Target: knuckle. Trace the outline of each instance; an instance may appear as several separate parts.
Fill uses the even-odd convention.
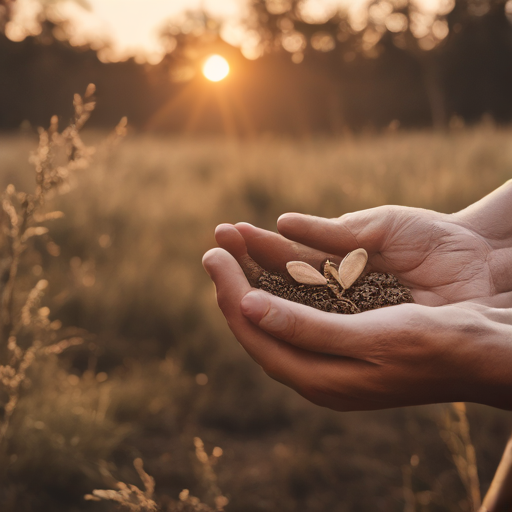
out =
[[[440,310],[440,314],[434,318],[430,324],[427,336],[428,338],[437,337],[444,339],[445,343],[452,342],[457,343],[469,339],[482,339],[492,334],[491,324],[486,320],[485,316],[478,312],[460,308],[454,308],[449,306]]]
[[[273,365],[267,363],[262,368],[265,374],[272,379],[278,382],[282,382],[276,369]]]
[[[286,376],[283,370],[277,362],[271,361],[266,361],[262,367],[265,374],[273,380],[282,384],[289,387],[294,388],[293,384],[290,381]]]
[[[282,360],[279,353],[274,353],[270,358],[267,354],[260,362],[261,367],[267,376],[279,382],[284,384],[289,385],[285,380],[284,375],[284,370]]]
[[[275,377],[277,377],[277,370],[276,365],[274,360],[266,358],[260,362],[261,367],[267,376],[275,380],[279,380]]]
[[[492,331],[489,324],[481,314],[474,314],[472,315],[467,315],[457,323],[456,330],[459,337],[464,338],[483,338],[488,336]]]
[[[401,308],[401,320],[398,324],[395,322],[383,323],[377,332],[372,332],[370,344],[367,355],[368,360],[377,364],[384,364],[390,360],[407,355],[409,353],[416,353],[428,344],[436,328],[429,320],[418,306],[414,304],[406,304],[397,306]]]
[[[321,398],[319,390],[313,386],[309,385],[305,385],[303,386],[299,386],[295,389],[302,397],[316,405],[320,405]]]
[[[294,387],[295,391],[307,400],[315,405],[338,411],[349,411],[364,409],[364,400],[355,397],[362,392],[360,388],[356,390],[348,386],[336,381],[332,382],[322,380],[318,382],[304,382]]]
[[[316,405],[324,407],[329,407],[330,402],[332,401],[333,395],[338,395],[339,392],[334,389],[331,389],[330,385],[322,380],[315,381],[306,380],[296,384],[295,389],[298,393],[309,401]]]
[[[295,338],[297,330],[297,317],[288,309],[284,309],[271,307],[259,325],[262,326],[267,330],[281,338],[287,340],[292,340]]]
[[[230,308],[231,302],[229,295],[229,294],[224,291],[220,290],[217,290],[217,302],[219,307],[223,312],[228,310]]]
[[[408,338],[416,337],[426,332],[428,328],[432,328],[434,324],[433,319],[426,313],[422,306],[419,306],[415,304],[403,304],[401,306],[403,310],[405,319],[402,330],[402,335]]]

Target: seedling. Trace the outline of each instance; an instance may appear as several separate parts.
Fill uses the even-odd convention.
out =
[[[356,280],[360,277],[365,267],[368,260],[368,253],[363,249],[358,249],[346,255],[339,268],[332,262],[327,260],[324,266],[324,273],[323,275],[313,267],[305,262],[297,261],[288,262],[286,266],[287,270],[290,275],[297,283],[307,285],[327,286],[334,294],[338,300],[345,303],[356,312],[359,312],[359,308],[351,301],[343,296],[345,291],[353,285]]]
[[[367,252],[362,248],[349,253],[341,263],[339,267],[330,260],[325,261],[321,272],[303,261],[291,261],[286,264],[287,273],[269,272],[262,268],[247,255],[242,256],[239,261],[251,285],[288,300],[310,306],[323,311],[346,314],[352,314],[383,307],[414,302],[409,289],[398,282],[394,275],[375,272],[364,274],[368,258]]]

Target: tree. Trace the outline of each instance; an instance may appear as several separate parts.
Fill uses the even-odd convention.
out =
[[[505,9],[506,0],[440,0],[435,4],[418,0],[373,0],[368,7],[368,28],[391,38],[394,45],[411,55],[418,63],[422,72],[423,81],[431,112],[432,123],[435,128],[445,128],[448,120],[443,70],[444,58],[450,47],[456,44],[460,32],[476,17],[482,17],[493,11]]]
[[[507,0],[439,0],[435,2],[425,2],[421,0],[370,0],[359,13],[359,20],[351,19],[345,11],[333,12],[320,23],[311,21],[303,12],[304,3],[297,0],[253,0],[248,25],[258,31],[264,51],[274,51],[283,48],[293,53],[294,61],[300,62],[307,47],[322,52],[332,52],[341,56],[348,51],[359,57],[377,58],[386,52],[400,50],[410,57],[417,63],[430,111],[432,125],[436,128],[443,128],[447,125],[448,113],[445,70],[451,49],[459,44],[460,33],[464,32],[465,27],[472,26],[476,20],[499,13],[504,20]],[[340,72],[342,60],[338,58],[338,64],[332,68],[334,73]]]
[[[0,0],[0,33],[5,33],[5,29],[8,23],[14,19],[15,15],[15,8],[16,0]],[[42,25],[47,20],[52,20],[52,8],[57,4],[64,0],[38,0],[39,9],[35,11],[33,15],[37,22]],[[90,10],[91,7],[87,0],[72,0],[77,4],[86,10]]]

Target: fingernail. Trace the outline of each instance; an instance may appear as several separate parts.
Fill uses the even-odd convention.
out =
[[[303,217],[306,217],[306,215],[294,212],[290,212],[283,214],[278,218],[277,223],[280,224],[292,223],[295,221],[299,220]]]
[[[258,324],[268,311],[270,307],[270,302],[263,292],[250,292],[244,296],[241,302],[241,310],[244,315],[250,319],[254,323]]]

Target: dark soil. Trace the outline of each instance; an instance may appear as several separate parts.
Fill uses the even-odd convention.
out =
[[[324,286],[315,286],[291,283],[281,275],[266,272],[260,277],[258,287],[279,297],[295,302],[310,306],[323,311],[347,314],[352,314],[388,306],[414,302],[410,290],[398,282],[397,278],[393,274],[372,273],[360,278],[347,290],[341,298],[337,297],[330,287]]]
[[[334,279],[330,279],[327,285],[315,286],[296,283],[291,277],[285,274],[268,272],[260,267],[251,260],[247,259],[240,263],[252,286],[259,288],[279,297],[324,311],[345,314],[353,314],[384,307],[414,302],[410,290],[399,282],[393,274],[375,272],[364,275],[357,279],[351,287],[343,292],[338,284]]]

